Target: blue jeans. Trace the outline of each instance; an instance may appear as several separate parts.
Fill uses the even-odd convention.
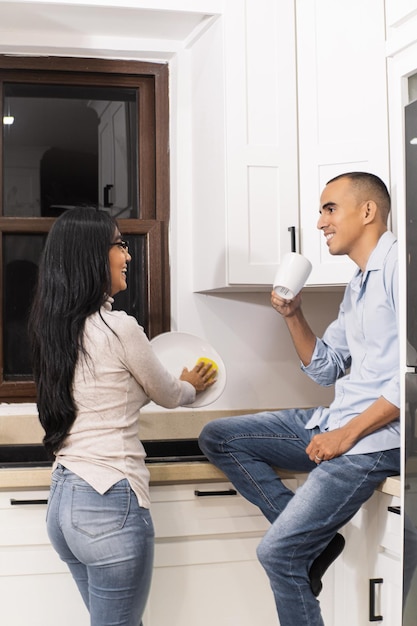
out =
[[[90,485],[60,464],[53,473],[47,515],[47,529],[51,543],[61,558],[68,566],[90,614],[91,626],[140,626],[150,587],[153,566],[154,532],[149,510],[139,506],[137,499],[126,478],[117,483],[103,495],[94,490]]]
[[[259,414],[217,419],[208,423],[200,434],[199,445],[209,460],[223,471],[241,494],[261,509],[271,525],[258,547],[257,555],[268,575],[274,596],[281,626],[324,626],[319,601],[311,591],[308,573],[313,561],[326,547],[339,529],[349,521],[385,478],[400,473],[400,449],[360,455],[344,455],[317,465],[308,458],[305,449],[317,430],[306,430],[305,425],[313,411],[292,409],[276,412],[264,412]],[[273,467],[309,473],[306,482],[294,493],[284,486]]]

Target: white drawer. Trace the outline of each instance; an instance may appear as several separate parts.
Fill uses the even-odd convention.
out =
[[[151,487],[151,511],[157,538],[212,535],[221,534],[252,533],[262,535],[269,527],[269,522],[265,519],[260,510],[238,494],[230,483],[223,483],[199,484],[168,487]]]
[[[44,506],[49,496],[49,489],[28,490],[21,490],[18,489],[14,490],[0,491],[0,511],[4,509],[11,509],[16,510],[22,506],[22,508],[29,507],[35,508],[35,506]],[[15,500],[15,504],[11,504],[11,500]]]
[[[399,556],[401,556],[403,531],[402,524],[402,517],[400,513],[400,498],[393,496],[389,496],[385,494],[381,494],[378,510],[380,525],[380,546],[385,550]]]
[[[0,492],[0,546],[48,545],[49,541],[46,530],[46,512],[49,490],[27,491],[15,491]]]

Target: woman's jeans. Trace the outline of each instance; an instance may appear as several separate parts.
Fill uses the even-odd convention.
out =
[[[241,494],[258,507],[272,524],[258,547],[258,557],[269,577],[281,626],[323,626],[319,601],[312,593],[308,573],[315,558],[320,555],[339,529],[349,521],[385,478],[400,473],[400,449],[360,455],[344,455],[317,465],[309,459],[305,450],[311,439],[319,430],[306,430],[304,426],[314,410],[291,410],[269,412],[214,420],[205,426],[200,436],[199,445],[211,462],[223,471]],[[306,482],[294,493],[283,485],[273,467],[309,473]]]
[[[52,544],[62,560],[67,563],[90,614],[91,626],[140,626],[150,587],[153,566],[154,532],[149,510],[140,507],[127,479],[120,480],[102,496],[82,479],[59,464],[53,473],[47,515],[47,530]]]

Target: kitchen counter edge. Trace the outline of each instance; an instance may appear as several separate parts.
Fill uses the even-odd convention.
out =
[[[150,473],[150,485],[158,485],[215,482],[229,482],[226,476],[218,469],[208,462],[180,462],[178,463],[154,463],[148,466]],[[33,468],[0,469],[0,490],[22,489],[26,490],[48,488],[50,484],[51,468]],[[382,492],[394,496],[401,497],[401,483],[400,476],[394,476],[386,479],[378,489]],[[301,475],[277,469],[278,474],[283,478],[290,478]]]

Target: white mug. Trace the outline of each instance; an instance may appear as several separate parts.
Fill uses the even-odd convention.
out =
[[[301,290],[310,274],[312,269],[312,263],[305,257],[299,253],[291,252],[284,255],[276,273],[273,286],[275,292],[284,299],[290,300],[294,298]]]

